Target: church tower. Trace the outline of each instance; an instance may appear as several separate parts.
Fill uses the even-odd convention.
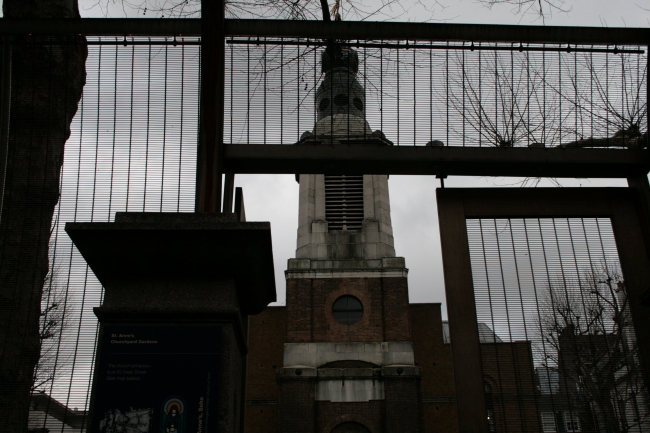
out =
[[[288,261],[286,311],[287,330],[284,348],[284,363],[279,372],[279,431],[288,433],[397,432],[408,433],[421,431],[421,415],[419,394],[420,370],[415,364],[411,339],[407,277],[404,258],[395,256],[387,175],[344,175],[328,173],[297,175],[300,186],[299,218],[296,257]],[[327,145],[338,142],[353,145],[392,145],[380,131],[372,132],[365,118],[365,90],[356,79],[359,61],[357,53],[350,49],[330,47],[322,54],[323,80],[317,91],[315,105],[319,117],[313,131],[304,133],[297,145]]]

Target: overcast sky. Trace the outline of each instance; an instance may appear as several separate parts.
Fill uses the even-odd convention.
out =
[[[462,23],[507,24],[524,24],[543,25],[544,23],[534,11],[527,14],[517,13],[517,8],[507,4],[495,6],[491,9],[486,8],[476,0],[401,0],[392,7],[385,9],[386,13],[379,18],[395,17],[393,19],[401,21],[421,21],[425,20]],[[555,4],[568,12],[563,12],[555,10],[547,14],[545,25],[628,27],[646,27],[650,25],[650,0],[568,0],[560,1],[552,0]],[[109,16],[113,17],[136,16],[137,12],[125,5],[119,0],[79,0],[81,14],[85,17],[94,17]],[[373,9],[373,0],[355,0],[354,5],[362,2],[367,10]],[[351,2],[342,1],[343,19],[346,19],[346,13]],[[127,3],[135,5],[142,4],[143,0],[131,0]],[[544,2],[545,11],[551,10]],[[146,17],[154,17],[149,13]]]

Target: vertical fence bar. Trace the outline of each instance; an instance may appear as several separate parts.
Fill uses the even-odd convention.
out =
[[[5,36],[3,42],[3,60],[1,98],[0,141],[0,220],[2,216],[2,207],[4,196],[4,189],[8,149],[11,90],[11,36]]]
[[[628,186],[637,191],[637,204],[639,211],[639,217],[641,229],[644,240],[646,254],[650,262],[650,186],[647,175],[634,176],[627,179]],[[650,42],[646,51],[647,55],[646,64],[646,105],[650,99]],[[650,116],[646,114],[646,147],[650,147]],[[650,359],[645,359],[645,368],[646,380],[650,381]],[[650,305],[650,288],[648,288],[642,296],[645,305]]]
[[[232,213],[233,205],[234,190],[234,186],[235,174],[231,171],[226,171],[225,176],[223,200],[223,213]]]
[[[478,129],[479,127],[478,135],[479,143],[479,147],[483,146],[482,145],[482,126],[483,118],[482,97],[482,74],[481,76],[482,68],[482,50],[478,50],[478,94],[479,114]],[[479,47],[482,45],[479,41]]]
[[[489,433],[486,404],[484,393],[484,379],[479,340],[479,332],[476,317],[476,307],[471,269],[471,263],[463,199],[454,189],[436,189],[438,207],[445,286],[454,372],[459,431],[465,433]]]
[[[224,112],[224,83],[225,60],[224,37],[224,20],[225,16],[224,1],[202,1],[201,14],[202,29],[201,38],[201,102],[200,127],[197,163],[197,179],[195,208],[197,212],[220,212],[222,180],[222,173]]]

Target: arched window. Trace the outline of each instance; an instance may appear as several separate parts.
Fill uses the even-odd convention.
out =
[[[362,424],[355,422],[345,422],[336,426],[330,433],[370,433],[370,430]]]

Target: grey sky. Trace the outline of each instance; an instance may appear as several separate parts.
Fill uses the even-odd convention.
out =
[[[397,3],[404,7],[394,6],[386,11],[387,15],[393,16],[400,21],[421,21],[426,19],[436,21],[464,23],[504,24],[543,24],[537,15],[533,13],[522,15],[511,5],[498,5],[488,10],[476,0],[426,0],[419,2],[412,0],[403,0]],[[546,25],[625,27],[646,27],[650,25],[650,1],[646,0],[564,0],[563,7],[568,13],[556,11],[546,18]],[[134,16],[134,10],[122,4],[120,0],[79,0],[82,16],[91,17],[108,16],[115,17]],[[345,19],[345,12],[349,7],[350,2],[342,1],[343,19]],[[372,5],[373,0],[362,1],[369,9]],[[130,4],[140,4],[141,0],[132,0]],[[99,7],[100,3],[107,7]]]

